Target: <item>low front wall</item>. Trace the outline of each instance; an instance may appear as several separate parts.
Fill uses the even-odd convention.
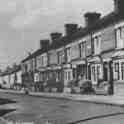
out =
[[[124,96],[124,82],[116,81],[118,82],[114,82],[114,95],[120,96]]]

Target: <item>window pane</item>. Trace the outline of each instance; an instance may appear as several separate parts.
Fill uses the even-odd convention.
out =
[[[118,72],[119,70],[119,63],[115,63],[115,72]]]
[[[121,39],[120,38],[120,29],[117,29],[116,32],[117,40]]]
[[[100,66],[97,66],[97,76],[99,80],[100,78]]]
[[[122,61],[121,66],[122,78],[123,81],[124,79],[124,61],[123,63]]]
[[[120,77],[119,72],[119,63],[115,63],[115,71],[117,75],[117,79],[118,81]]]
[[[124,27],[122,27],[121,32],[121,38],[124,38]]]

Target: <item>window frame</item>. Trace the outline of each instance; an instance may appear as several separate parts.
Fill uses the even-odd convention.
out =
[[[100,54],[101,50],[101,43],[102,39],[101,36],[102,38],[101,34],[94,36],[93,39],[94,50],[94,54]]]
[[[70,62],[71,60],[71,47],[67,47],[66,50],[67,62]]]
[[[120,78],[119,66],[119,62],[115,62],[114,65],[115,73],[117,73],[117,80],[121,79]]]
[[[86,41],[84,41],[80,43],[79,44],[80,56],[81,58],[85,58],[86,56]]]
[[[121,62],[121,70],[122,76],[122,80],[124,80],[124,62]]]

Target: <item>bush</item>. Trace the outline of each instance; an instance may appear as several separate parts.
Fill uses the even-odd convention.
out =
[[[102,79],[98,79],[98,86],[102,83],[103,83],[104,80]]]
[[[77,80],[71,80],[70,82],[69,80],[67,87],[70,88],[78,86],[78,84]]]
[[[61,81],[56,82],[57,84],[57,92],[63,92],[64,87],[64,83]]]
[[[94,93],[94,90],[92,86],[92,81],[88,80],[86,80],[82,82],[81,91],[81,93],[85,94]]]
[[[28,88],[25,88],[25,94],[28,95],[29,93],[29,92]]]

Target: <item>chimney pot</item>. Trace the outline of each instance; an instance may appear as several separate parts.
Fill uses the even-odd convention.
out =
[[[56,40],[62,37],[62,33],[56,32],[54,32],[50,34],[52,42],[55,40]]]
[[[122,13],[123,15],[124,7],[124,0],[114,0],[114,10],[116,13],[120,13],[121,14]]]
[[[49,40],[47,39],[43,39],[45,40],[40,40],[40,49],[48,49],[49,45]]]
[[[69,36],[76,32],[78,29],[78,24],[65,24],[65,31],[67,36]]]

